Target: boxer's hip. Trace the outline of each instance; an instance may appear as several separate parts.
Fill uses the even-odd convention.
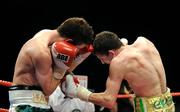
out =
[[[16,86],[11,86],[9,89],[9,98],[10,106],[10,110],[12,110],[16,108],[21,109],[29,106],[32,107],[44,109],[50,109],[50,106],[48,106],[47,102],[43,93],[41,90],[41,88],[37,86],[32,86],[18,85],[14,85]]]
[[[163,94],[159,96],[147,97],[135,97],[134,101],[135,105],[135,108],[136,112],[175,112],[175,108],[172,96],[170,92],[170,90],[171,89],[167,88],[167,91]]]

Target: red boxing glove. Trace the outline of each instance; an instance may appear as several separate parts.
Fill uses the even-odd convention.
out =
[[[51,50],[53,58],[55,63],[58,67],[63,69],[63,68],[67,70],[67,69],[72,63],[74,59],[77,55],[79,51],[79,49],[75,46],[74,45],[69,43],[66,41],[59,41],[54,43],[53,44]]]
[[[87,46],[81,49],[80,49],[79,53],[82,54],[89,52],[93,52],[94,50],[93,45],[92,44],[88,44]]]

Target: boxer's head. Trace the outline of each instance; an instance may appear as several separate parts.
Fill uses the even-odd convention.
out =
[[[102,63],[107,63],[108,65],[114,56],[114,52],[115,54],[114,50],[116,50],[120,48],[122,45],[123,47],[123,44],[118,36],[118,35],[115,34],[115,33],[107,31],[102,31],[104,32],[101,32],[97,34],[93,43],[94,52],[99,59],[100,59]]]
[[[70,18],[64,21],[57,29],[57,30],[61,36],[70,40],[71,40],[71,43],[75,45],[85,44],[89,44],[93,42],[94,38],[94,32],[92,28],[85,19],[78,17],[74,17]]]

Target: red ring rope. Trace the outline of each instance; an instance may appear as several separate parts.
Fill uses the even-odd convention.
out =
[[[121,95],[117,95],[117,98],[133,98],[134,96],[134,94],[125,94]],[[10,86],[12,85],[12,82],[11,82],[0,80],[0,85],[9,87]],[[172,96],[180,96],[180,92],[172,92],[172,94],[171,92]]]
[[[117,98],[131,98],[135,97],[134,94],[125,94],[121,95],[117,95]],[[180,96],[180,92],[171,92],[171,95],[174,96]]]
[[[121,95],[117,95],[117,98],[133,98],[134,96],[134,94],[125,94]],[[0,85],[10,87],[8,86],[12,86],[12,82],[11,82],[0,80]],[[172,94],[171,92],[172,96],[180,96],[180,92],[172,92]]]
[[[0,85],[10,87],[8,86],[12,86],[12,82],[11,82],[0,80]]]
[[[122,95],[117,95],[117,98],[133,98],[134,96],[134,94],[122,94],[124,95],[120,94]],[[0,80],[0,86],[3,85],[1,86],[6,86],[7,87],[12,86],[12,82],[11,82]],[[172,96],[180,96],[180,92],[172,92],[172,94],[171,92]],[[7,111],[9,110],[5,109],[0,108],[0,112],[9,112]]]
[[[9,112],[8,109],[6,109],[0,108],[0,112]]]

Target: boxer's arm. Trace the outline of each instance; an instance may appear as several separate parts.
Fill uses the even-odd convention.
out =
[[[94,50],[92,45],[90,44],[85,47],[79,50],[79,54],[75,59],[72,64],[69,70],[70,71],[72,72],[75,68],[83,62],[91,53],[92,51],[93,53],[93,49]]]
[[[79,85],[76,85],[74,81],[73,82],[73,77],[71,75],[67,75],[66,78],[66,88],[65,95],[69,97],[76,98],[80,98],[80,99],[85,101],[89,101],[98,105],[109,108],[112,108],[116,102],[115,103],[116,99],[115,97],[117,97],[113,94],[112,94],[106,90],[105,92],[97,93],[93,93],[87,89]],[[109,83],[108,85],[110,85]]]
[[[120,84],[118,80],[117,82],[116,79],[114,80],[110,78],[109,77],[106,84],[106,88],[105,92],[99,93],[92,93],[89,97],[89,101],[101,106],[111,109],[113,109],[116,105],[116,101],[118,93],[117,89],[118,91],[120,87],[119,84]]]
[[[77,57],[75,59],[72,63],[68,71],[72,72],[75,68],[83,62],[91,53],[92,52],[88,52],[84,54],[81,54]]]
[[[118,104],[116,103],[112,108],[111,110],[110,108],[110,112],[118,112]]]
[[[68,74],[67,76],[66,74],[65,88],[66,86],[64,93],[65,91],[65,95],[68,97],[73,98],[78,98],[85,101],[88,101],[89,95],[93,92],[90,91],[86,88],[76,83],[72,74]]]
[[[38,57],[32,59],[33,61],[35,72],[35,76],[33,77],[36,77],[37,82],[42,89],[45,95],[48,96],[54,91],[59,84],[60,82],[60,80],[55,80],[52,76],[52,62],[50,54],[51,55],[50,53],[48,54],[49,53],[45,54],[38,55]]]
[[[98,105],[103,106],[109,108],[113,108],[114,105],[115,107],[117,97],[120,87],[122,81],[122,77],[123,77],[120,73],[119,69],[120,65],[117,66],[118,63],[116,62],[110,66],[110,74],[107,80],[106,84],[106,88],[105,92],[97,93],[92,93],[87,89],[80,86],[75,86],[74,81],[73,83],[73,78],[68,77],[67,84],[68,89],[67,87],[66,95],[73,97],[77,97],[81,99],[82,100],[89,101]]]
[[[123,67],[124,69],[123,65],[119,65],[119,61],[117,60],[113,60],[111,63],[109,70],[109,75],[106,82],[106,90],[104,92],[100,93],[92,93],[89,98],[89,102],[90,101],[98,105],[106,107],[111,109],[111,107],[112,109],[114,105],[115,106],[118,93],[120,89],[121,84],[123,77],[122,73],[121,72]]]
[[[79,51],[77,47],[65,41],[61,41],[53,43],[52,48],[51,46],[51,51],[54,63],[55,63],[54,70],[54,75],[53,73],[54,78],[58,79],[62,79],[62,78],[67,70],[69,70],[74,60],[74,59],[77,55]]]

